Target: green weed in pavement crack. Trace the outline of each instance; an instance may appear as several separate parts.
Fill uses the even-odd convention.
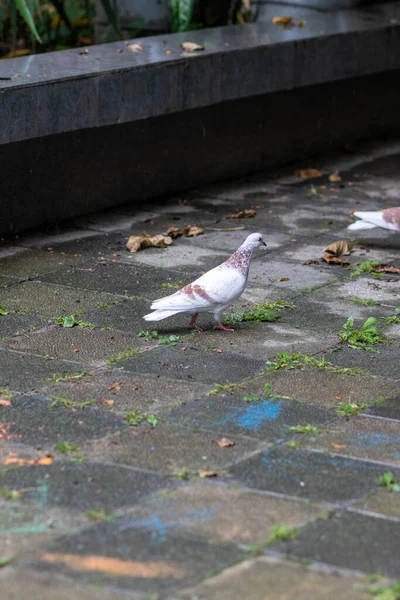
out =
[[[371,347],[377,344],[385,341],[385,337],[376,324],[378,320],[374,317],[370,317],[363,323],[359,329],[356,329],[354,325],[354,317],[349,317],[343,326],[343,329],[338,333],[341,342],[347,344],[350,348],[357,349],[361,349],[370,352],[379,353],[378,349]]]

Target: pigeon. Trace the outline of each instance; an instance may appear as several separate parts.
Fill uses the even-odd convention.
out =
[[[377,227],[379,227],[400,232],[400,207],[395,207],[393,208],[389,208],[382,211],[360,211],[354,212],[354,216],[355,216],[362,220],[356,221],[347,227],[350,230],[356,230],[371,229]]]
[[[193,282],[187,285],[171,295],[154,301],[150,307],[154,312],[148,314],[143,317],[146,321],[158,321],[179,313],[191,313],[192,317],[187,326],[202,331],[196,322],[199,312],[213,312],[217,327],[224,331],[233,331],[232,328],[224,326],[221,322],[221,316],[224,310],[239,298],[246,287],[252,254],[259,247],[268,245],[263,241],[262,234],[254,233],[249,235],[241,246],[225,262],[209,271]]]

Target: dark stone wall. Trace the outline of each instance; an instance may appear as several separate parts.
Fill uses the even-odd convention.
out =
[[[63,134],[0,146],[1,184],[0,233],[16,232],[130,201],[142,204],[147,199],[167,193],[180,191],[206,183],[271,168],[338,147],[346,142],[392,134],[400,127],[399,95],[400,87],[400,70],[377,75],[258,96],[136,122]]]

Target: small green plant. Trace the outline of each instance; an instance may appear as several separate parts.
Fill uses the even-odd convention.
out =
[[[62,316],[58,317],[55,321],[55,323],[60,325],[65,328],[71,328],[76,326],[80,327],[84,327],[95,328],[96,326],[97,325],[78,319],[77,320],[77,315],[71,315],[66,317]]]
[[[377,321],[375,317],[370,317],[361,325],[360,329],[354,329],[354,321],[353,317],[349,317],[344,325],[342,330],[339,333],[339,337],[342,343],[346,343],[350,347],[354,349],[362,349],[371,352],[377,352],[379,351],[375,348],[370,347],[384,341],[384,336],[376,325]]]
[[[368,593],[372,595],[376,600],[399,600],[400,596],[400,580],[392,585],[384,586],[374,586],[368,589],[367,588]]]
[[[88,370],[80,370],[74,373],[63,372],[62,374],[53,374],[44,380],[44,381],[48,381],[56,383],[67,381],[77,380],[81,379],[86,376],[89,372]]]
[[[60,452],[62,454],[68,454],[76,452],[78,452],[80,449],[79,445],[73,442],[63,441],[59,441],[54,447],[56,451]]]
[[[0,303],[0,316],[7,316],[9,313],[8,309],[7,309],[2,305]]]
[[[310,187],[308,192],[307,195],[311,197],[314,196],[318,195],[318,190],[316,186],[312,184]]]
[[[370,260],[360,263],[355,264],[355,269],[351,272],[351,276],[356,276],[365,273],[367,273],[375,275],[381,275],[383,274],[376,271],[374,271],[374,267],[376,267],[381,262],[378,260]]]
[[[230,394],[234,393],[242,389],[241,385],[237,383],[233,383],[231,384],[215,384],[214,388],[207,393],[208,396],[216,395],[221,394],[227,393]]]
[[[260,400],[260,397],[256,396],[244,396],[243,399],[244,402],[252,402]]]
[[[111,304],[103,303],[98,303],[100,304],[96,305],[96,309],[100,311],[107,311],[112,306]]]
[[[188,480],[189,478],[190,473],[188,469],[186,467],[182,467],[180,470],[172,474],[180,480]]]
[[[119,354],[110,357],[106,362],[108,364],[112,364],[120,361],[125,359],[133,357],[139,354],[139,352],[140,352],[138,348],[131,348],[119,353]]]
[[[299,353],[295,353],[291,354],[287,352],[280,352],[273,361],[268,361],[266,371],[267,372],[274,370],[289,368],[287,369],[297,369],[305,366],[309,366],[324,369],[338,374],[353,375],[364,375],[363,369],[357,368],[338,367],[323,358],[317,358],[312,356]]]
[[[362,404],[353,403],[347,402],[339,402],[336,409],[337,414],[341,416],[354,416],[358,414],[362,409],[366,408],[366,405]]]
[[[307,424],[303,425],[297,425],[289,427],[288,431],[295,433],[305,434],[308,435],[312,435],[321,433],[321,429],[318,427],[313,425]]]
[[[399,307],[395,309],[395,315],[394,315],[387,317],[383,317],[383,320],[388,324],[400,324],[400,307]]]
[[[93,400],[78,402],[67,398],[50,395],[50,398],[54,401],[50,405],[50,409],[60,405],[70,409],[83,409],[89,406],[93,406],[96,402]]]
[[[376,301],[372,299],[367,299],[356,297],[347,297],[346,299],[350,302],[351,302],[358,305],[365,306],[372,306],[380,304]]]
[[[394,474],[391,472],[385,472],[380,476],[378,481],[379,485],[391,491],[398,492],[400,492],[400,484],[396,482],[394,478]]]
[[[157,420],[155,416],[150,414],[145,414],[139,409],[124,414],[124,419],[128,424],[132,426],[136,426],[143,422],[147,422],[153,427],[155,427],[157,423]]]
[[[150,341],[157,338],[158,336],[158,332],[156,331],[146,331],[142,330],[138,333],[138,337],[143,337],[146,341]]]
[[[160,286],[161,288],[166,289],[173,289],[177,290],[178,289],[183,285],[183,281],[179,281],[175,283],[168,283],[170,282],[162,283]]]
[[[14,395],[9,388],[7,388],[3,387],[5,388],[0,388],[0,399],[8,400],[12,400],[14,397]]]
[[[271,544],[277,541],[291,541],[297,536],[299,532],[298,528],[293,527],[286,525],[279,525],[277,524],[272,527],[271,531],[271,535],[269,539],[268,543]]]
[[[16,557],[12,557],[8,558],[0,558],[0,568],[2,568],[9,565],[10,564],[14,561]]]
[[[168,345],[176,343],[182,341],[182,336],[174,335],[170,335],[159,339],[158,342],[159,345]]]
[[[110,513],[109,512],[102,509],[94,509],[86,512],[86,516],[91,520],[93,520],[99,522],[104,522],[111,521],[117,518],[117,515]]]
[[[295,304],[285,301],[274,301],[276,302],[258,304],[249,311],[245,312],[238,312],[224,319],[223,323],[226,325],[234,325],[239,322],[247,321],[256,322],[272,322],[280,318],[280,312],[285,309],[291,309],[295,308]]]
[[[272,390],[271,384],[267,383],[264,385],[264,389],[265,397],[267,398],[271,396]]]
[[[16,500],[21,498],[23,494],[23,492],[19,490],[8,490],[8,489],[1,486],[0,487],[0,497],[6,500]]]
[[[290,440],[290,441],[284,443],[284,445],[293,449],[297,449],[300,446],[298,442],[294,440]]]

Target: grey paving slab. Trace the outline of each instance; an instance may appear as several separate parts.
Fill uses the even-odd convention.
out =
[[[368,573],[381,573],[395,578],[399,576],[399,563],[398,559],[400,532],[400,522],[358,514],[351,512],[344,512],[324,521],[320,521],[310,525],[303,530],[298,537],[288,543],[278,543],[274,548],[281,551],[298,556]]]
[[[1,318],[0,323],[0,340],[21,333],[35,330],[47,324],[47,320],[37,315],[31,315],[11,313],[9,311],[9,314]]]
[[[377,419],[361,416],[342,420],[329,426],[329,430],[322,435],[309,440],[303,438],[299,441],[302,447],[313,448],[342,455],[349,455],[354,457],[388,463],[400,466],[400,423],[385,419]]]
[[[72,511],[86,512],[92,510],[103,510],[110,512],[122,507],[132,505],[140,499],[153,492],[169,487],[175,483],[170,479],[154,473],[140,471],[119,466],[86,462],[81,464],[57,460],[48,466],[36,465],[5,471],[0,476],[1,485],[7,490],[26,488],[22,501],[35,504],[41,501],[43,506],[50,506],[67,507]]]
[[[368,408],[365,412],[370,415],[392,419],[399,421],[400,419],[400,397],[397,396],[388,400],[384,403],[373,407]],[[400,389],[400,382],[399,384],[399,391]]]
[[[381,465],[329,454],[298,449],[291,449],[286,446],[267,450],[237,465],[230,469],[233,476],[250,487],[262,490],[273,491],[306,498],[336,502],[341,502],[359,498],[376,488],[379,477],[384,470]]]
[[[243,392],[249,394],[263,394],[266,384],[270,384],[273,394],[277,394],[290,397],[305,402],[335,409],[339,402],[347,402],[371,404],[379,398],[396,395],[400,385],[400,379],[390,380],[364,375],[344,375],[322,369],[309,367],[301,369],[282,369],[269,371],[262,376],[255,378],[243,384]],[[388,407],[392,401],[388,400]],[[385,405],[381,405],[383,411]]]
[[[197,478],[200,471],[215,471],[222,477],[226,476],[226,469],[231,465],[261,449],[267,445],[255,439],[238,438],[230,448],[222,449],[217,445],[217,441],[222,437],[214,433],[177,428],[164,423],[162,419],[158,419],[157,426],[152,429],[145,425],[141,428],[135,427],[121,435],[117,435],[95,443],[89,443],[82,446],[82,451],[88,455],[92,460],[101,461],[149,469],[167,474],[179,481],[179,473],[187,471],[187,478]]]
[[[56,271],[70,266],[79,262],[79,257],[72,255],[61,254],[60,252],[40,250],[28,250],[23,252],[19,252],[11,256],[2,258],[1,265],[1,269],[2,275],[16,277],[23,279],[33,278],[43,274]]]
[[[398,368],[400,357],[400,348],[395,344],[391,345],[379,344],[378,349],[380,353],[372,353],[361,350],[354,349],[344,346],[340,351],[329,354],[329,360],[333,363],[337,365],[349,367],[359,367],[369,372],[374,375],[382,376],[393,379],[398,379],[399,372]]]
[[[400,518],[400,494],[380,487],[376,492],[370,494],[365,498],[355,503],[354,504],[351,510],[379,514],[389,517]]]
[[[81,408],[77,405],[68,408],[64,406],[60,396],[60,401],[53,404],[54,398],[34,394],[16,397],[10,406],[0,407],[1,420],[9,438],[17,450],[20,443],[44,446],[48,448],[60,441],[84,442],[90,439],[98,439],[129,427],[120,415],[94,407],[89,404]],[[92,398],[87,398],[85,402],[90,402]]]
[[[118,355],[120,352],[139,347],[142,341],[132,334],[114,331],[103,331],[89,327],[83,327],[65,328],[56,324],[41,331],[14,337],[1,343],[4,348],[32,354],[45,356],[57,359],[76,360],[76,355],[79,354],[79,359],[89,364],[104,364],[107,358]]]
[[[263,557],[243,562],[202,583],[195,587],[177,593],[175,597],[178,600],[239,600],[274,600],[280,598],[287,600],[333,600],[337,598],[346,598],[350,600],[366,600],[365,586],[356,578],[335,574],[324,573],[297,565],[277,561],[270,558]]]
[[[118,365],[122,367],[127,371],[136,375],[151,373],[156,376],[168,377],[174,380],[198,380],[203,383],[225,383],[237,381],[261,371],[265,363],[261,360],[257,360],[252,357],[246,357],[230,352],[216,353],[211,350],[205,350],[196,344],[194,339],[192,344],[188,343],[176,344],[165,346],[160,346],[139,354],[132,358],[119,361]]]
[[[122,264],[102,262],[98,264],[88,263],[78,269],[64,270],[52,276],[44,277],[40,279],[51,283],[86,290],[94,290],[126,296],[141,296],[154,298],[155,290],[160,296],[160,284],[165,283],[175,283],[182,280],[182,275],[175,270],[144,269],[136,264],[133,258],[131,261],[128,253],[124,261],[129,261],[129,264]],[[161,253],[164,249],[157,249]],[[151,252],[147,249],[146,253]]]
[[[325,514],[328,509],[327,505],[282,498],[272,495],[262,494],[220,483],[216,480],[199,480],[162,495],[155,495],[129,511],[133,527],[148,526],[157,521],[167,530],[176,530],[220,542],[227,542],[251,545],[267,543],[271,536],[275,525],[283,523],[292,527],[300,527]]]
[[[58,360],[49,360],[43,357],[5,350],[0,350],[0,362],[1,366],[0,375],[0,387],[10,388],[15,391],[27,391],[35,389],[42,386],[45,379],[55,373],[65,373],[63,372],[75,373],[79,370],[85,369],[88,365],[83,363]]]
[[[283,437],[290,435],[289,427],[300,424],[308,423],[318,425],[325,425],[336,419],[335,413],[329,409],[308,405],[304,403],[276,398],[262,398],[258,400],[248,401],[242,400],[248,396],[241,396],[220,398],[216,395],[174,409],[165,417],[172,422],[187,426],[212,430],[224,434],[241,434],[260,438],[267,441],[276,441]]]
[[[59,316],[68,316],[72,314],[81,314],[90,308],[94,308],[100,304],[111,304],[119,299],[117,296],[113,296],[109,294],[64,286],[42,283],[35,281],[27,281],[16,286],[12,286],[5,289],[0,289],[0,302],[11,311],[42,315],[48,319],[55,319]]]
[[[62,573],[74,576],[79,581],[93,582],[100,578],[106,584],[135,591],[156,592],[164,593],[170,590],[194,583],[213,572],[231,565],[244,558],[246,554],[235,546],[226,544],[216,544],[181,536],[158,527],[136,528],[129,517],[123,517],[116,521],[92,527],[78,534],[62,538],[48,546],[42,553],[38,553],[36,561],[30,564],[40,570]]]

